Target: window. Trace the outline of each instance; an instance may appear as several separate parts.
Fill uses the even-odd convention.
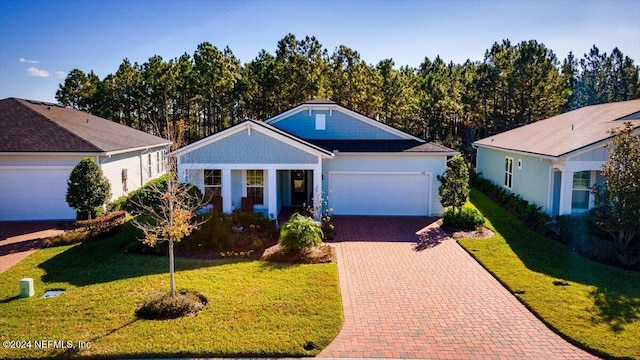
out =
[[[247,197],[253,199],[254,205],[264,205],[264,174],[263,170],[246,170],[247,193]]]
[[[156,171],[158,174],[161,173],[161,154],[160,152],[156,152],[157,163],[156,164]]]
[[[315,129],[318,130],[325,130],[326,128],[325,114],[316,114],[315,121]]]
[[[221,196],[221,189],[222,185],[221,178],[221,170],[204,170],[204,185],[205,195],[207,198],[211,198],[214,196]]]
[[[148,176],[151,177],[152,177],[152,169],[153,171],[152,164],[152,156],[150,152],[147,157],[147,166]]]
[[[522,169],[523,163],[522,159],[518,159],[517,165],[518,169]]]
[[[513,158],[506,157],[505,167],[505,171],[504,186],[510,189],[512,189],[513,172]]]
[[[590,194],[591,190],[590,171],[583,171],[579,172],[575,172],[573,176],[572,206],[572,209],[576,209],[587,210],[589,207],[589,202]]]

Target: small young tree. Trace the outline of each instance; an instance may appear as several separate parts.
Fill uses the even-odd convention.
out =
[[[108,180],[103,174],[102,170],[92,158],[85,158],[78,163],[73,169],[67,182],[68,186],[66,196],[66,200],[70,207],[76,209],[78,219],[91,219],[91,215],[95,208],[102,205],[111,197],[110,184]]]
[[[640,135],[634,133],[634,128],[630,122],[626,122],[622,128],[614,129],[609,132],[614,136],[613,143],[606,145],[610,148],[609,155],[609,161],[602,165],[602,173],[605,178],[604,187],[593,187],[597,205],[590,212],[595,219],[597,225],[612,235],[618,246],[618,257],[623,264],[628,265],[640,261],[640,257],[635,257],[629,253],[629,244],[640,237]]]
[[[159,199],[158,204],[136,204],[141,210],[141,214],[145,216],[143,221],[134,220],[133,224],[144,232],[143,242],[154,247],[158,242],[167,241],[169,250],[170,296],[175,297],[174,256],[174,243],[179,242],[202,224],[195,216],[195,212],[208,202],[199,192],[191,191],[192,186],[179,183],[177,175],[177,166],[174,158],[168,156],[165,160],[167,172],[166,181],[166,186],[151,186],[150,191]],[[187,128],[184,121],[180,120],[176,124],[174,131],[168,136],[173,139],[173,144],[168,150],[176,150],[182,142],[183,136]]]
[[[452,207],[455,212],[460,213],[463,206],[467,201],[469,197],[469,172],[463,157],[459,155],[457,155],[450,160],[444,174],[436,178],[441,182],[439,189],[439,194],[441,202],[444,207]]]

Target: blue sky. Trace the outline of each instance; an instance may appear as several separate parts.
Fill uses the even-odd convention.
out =
[[[508,38],[513,43],[534,39],[552,49],[561,61],[571,50],[579,58],[594,44],[608,54],[616,45],[638,65],[640,61],[640,0],[603,1],[538,0],[534,1],[417,1],[332,1],[287,1],[265,0],[260,1],[150,0],[58,0],[54,1],[0,0],[0,98],[17,97],[54,102],[58,86],[72,69],[78,68],[86,72],[93,70],[102,78],[115,71],[124,58],[141,63],[156,54],[167,60],[187,52],[192,55],[198,44],[207,41],[220,48],[228,45],[243,64],[255,58],[262,48],[274,54],[277,41],[290,32],[299,38],[314,34],[330,53],[342,43],[359,52],[366,62],[374,64],[385,58],[393,58],[397,66],[406,65],[416,67],[427,57],[432,59],[439,54],[445,61],[482,60],[485,51],[495,42]]]

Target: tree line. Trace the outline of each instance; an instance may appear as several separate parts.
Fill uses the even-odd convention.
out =
[[[327,98],[358,112],[416,136],[471,153],[471,143],[475,140],[587,105],[628,100],[640,97],[639,67],[616,47],[609,55],[594,46],[578,60],[571,52],[561,63],[552,50],[534,40],[513,44],[508,40],[494,43],[481,61],[458,63],[446,62],[438,56],[433,59],[427,58],[416,68],[396,65],[392,59],[385,59],[374,65],[364,61],[356,50],[341,45],[331,53],[313,36],[300,39],[289,33],[277,43],[274,55],[262,49],[254,59],[243,65],[228,46],[221,50],[207,42],[200,43],[194,53],[167,60],[155,54],[141,65],[124,59],[115,73],[100,79],[92,70],[86,73],[79,69],[71,71],[56,93],[56,99],[62,104],[158,135],[163,135],[181,118],[187,123],[186,141],[190,143],[247,119],[264,120],[313,98]]]

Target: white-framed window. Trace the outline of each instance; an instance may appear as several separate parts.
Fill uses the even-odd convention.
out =
[[[158,151],[157,153],[156,151],[156,156],[157,160],[156,165],[156,171],[158,174],[161,173],[162,169],[161,171],[162,156],[160,151]]]
[[[517,164],[518,169],[522,169],[523,165],[523,163],[522,159],[518,159]]]
[[[512,189],[513,173],[513,158],[510,157],[506,157],[505,162],[505,169],[504,186],[508,188],[508,189]]]
[[[574,172],[573,177],[572,202],[572,209],[587,210],[589,209],[590,196],[591,190],[591,171],[581,171],[579,172]]]
[[[246,170],[246,183],[247,197],[253,199],[253,205],[264,205],[264,170]]]
[[[315,119],[315,129],[318,130],[325,130],[326,128],[326,123],[325,114],[316,114]]]
[[[208,170],[204,170],[204,185],[205,195],[207,198],[211,198],[214,196],[221,196],[222,181],[221,180],[221,170],[217,169],[211,169],[213,170],[206,169]]]
[[[153,171],[152,162],[152,157],[151,153],[148,153],[147,160],[147,168],[148,176],[151,177],[153,176],[152,171]]]

